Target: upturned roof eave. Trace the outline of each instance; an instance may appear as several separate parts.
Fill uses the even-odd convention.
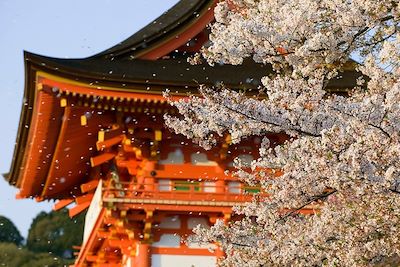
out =
[[[191,24],[198,19],[200,14],[204,13],[216,1],[212,0],[181,0],[167,11],[140,30],[125,40],[110,48],[91,57],[92,58],[137,58],[156,47],[168,37],[173,37],[179,34],[182,28],[184,28]]]
[[[107,84],[116,87],[139,84],[151,87],[148,93],[156,93],[152,90],[161,90],[160,93],[167,87],[172,86],[179,88],[183,91],[197,92],[198,86],[202,84],[211,86],[222,83],[228,86],[240,89],[249,89],[256,88],[260,83],[261,78],[272,73],[272,68],[268,65],[257,64],[249,60],[242,65],[235,66],[229,65],[219,65],[211,66],[207,64],[197,65],[191,65],[184,60],[174,59],[166,59],[153,61],[137,59],[133,60],[112,60],[99,58],[93,59],[67,59],[53,58],[25,52],[25,60],[35,66],[35,69],[47,72],[62,77],[68,78],[85,83]]]
[[[29,132],[29,128],[25,127],[25,125],[29,125],[32,117],[32,108],[34,103],[35,97],[35,90],[32,90],[32,86],[34,85],[34,79],[35,75],[33,75],[34,70],[32,69],[31,62],[27,60],[24,60],[25,75],[25,79],[23,101],[21,110],[19,123],[11,166],[9,172],[2,175],[10,184],[18,187],[19,183],[18,179],[21,169],[25,149]],[[24,56],[26,53],[24,51]]]

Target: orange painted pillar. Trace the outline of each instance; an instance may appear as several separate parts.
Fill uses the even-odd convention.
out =
[[[143,188],[145,192],[147,191],[151,192],[154,191],[155,187],[154,186],[155,181],[154,177],[155,169],[156,162],[154,161],[150,161],[146,159],[144,159],[141,164],[141,170],[142,168],[141,175],[143,177],[140,177],[141,180],[139,181],[139,174],[138,177],[138,181],[139,185],[140,183],[144,184],[144,187]]]
[[[215,255],[217,259],[217,262],[220,261],[226,256],[224,252],[219,246],[216,242],[215,244],[217,247],[215,251]]]
[[[142,243],[138,243],[137,246],[137,256],[136,263],[135,267],[150,267],[151,265],[151,249],[150,244]]]
[[[226,185],[224,180],[220,179],[219,179],[215,182],[216,188],[216,193],[225,193],[225,189]]]
[[[144,180],[144,192],[153,192],[155,189],[155,179],[152,177],[145,177]]]

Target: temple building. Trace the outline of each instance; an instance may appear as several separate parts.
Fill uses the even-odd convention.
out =
[[[66,59],[52,58],[25,52],[25,92],[15,150],[11,168],[6,178],[11,184],[19,188],[18,198],[34,198],[39,201],[55,200],[54,210],[69,206],[70,217],[87,211],[83,241],[78,249],[75,266],[136,266],[140,267],[179,266],[215,266],[217,259],[223,255],[217,244],[202,245],[184,242],[196,225],[210,226],[218,219],[229,221],[232,215],[232,206],[246,203],[258,189],[247,186],[224,172],[233,169],[232,162],[236,156],[249,161],[256,156],[260,138],[250,138],[237,145],[231,144],[229,135],[222,137],[218,145],[207,152],[184,137],[172,132],[163,124],[164,113],[175,114],[176,110],[168,104],[162,93],[168,88],[176,99],[187,97],[187,93],[196,93],[199,84],[215,86],[221,83],[231,88],[250,91],[259,87],[261,78],[271,72],[270,66],[247,61],[242,66],[216,65],[190,65],[186,59],[208,42],[208,24],[213,21],[214,0],[182,0],[150,24],[124,41],[105,51],[85,59]],[[343,79],[333,82],[328,86],[340,90],[350,87],[356,72],[348,71]],[[281,135],[270,135],[272,143],[281,143],[285,137]]]

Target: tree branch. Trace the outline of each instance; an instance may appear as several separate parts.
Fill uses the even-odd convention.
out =
[[[267,121],[264,119],[260,118],[256,118],[252,116],[241,111],[237,110],[225,105],[221,104],[224,107],[230,111],[234,112],[243,116],[251,120],[262,122],[262,123],[272,125],[278,127],[283,127],[283,126],[273,122]],[[321,137],[321,135],[319,134],[315,134],[310,132],[304,131],[298,128],[294,125],[291,126],[293,127],[289,130],[292,130],[304,135],[315,137]]]
[[[302,205],[298,207],[293,210],[292,210],[288,213],[287,213],[276,221],[277,222],[286,220],[287,218],[291,216],[295,213],[296,213],[308,205],[315,201],[323,199],[337,192],[337,190],[332,190],[334,191],[327,192],[327,193],[312,197],[311,199]]]

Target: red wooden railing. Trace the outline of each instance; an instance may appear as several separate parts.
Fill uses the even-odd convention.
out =
[[[252,200],[254,194],[246,192],[246,190],[251,191],[259,190],[257,187],[244,187],[238,183],[234,185],[210,185],[195,182],[193,183],[188,182],[183,184],[181,181],[170,181],[170,184],[164,184],[152,183],[136,185],[129,182],[120,182],[104,189],[104,197],[112,198],[135,199],[175,200],[194,201],[234,202],[248,202]]]

